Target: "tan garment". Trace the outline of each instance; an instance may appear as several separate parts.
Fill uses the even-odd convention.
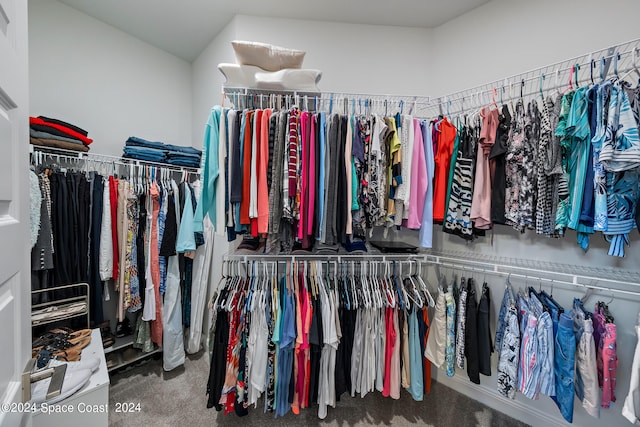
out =
[[[30,144],[37,146],[44,146],[48,147],[59,148],[67,150],[71,150],[81,152],[88,152],[90,148],[81,143],[73,143],[65,141],[58,140],[45,138],[40,138],[30,137]]]
[[[391,359],[390,374],[390,397],[396,400],[400,398],[400,382],[401,378],[400,365],[400,336],[398,316],[399,309],[397,308],[393,310],[393,317],[394,329],[398,332],[395,336],[395,342]]]
[[[438,368],[442,367],[445,361],[446,333],[446,305],[444,293],[440,290],[437,298],[434,316],[432,320],[425,351],[424,356],[429,360]]]

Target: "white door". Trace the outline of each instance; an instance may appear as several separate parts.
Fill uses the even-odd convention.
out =
[[[0,0],[0,405],[0,426],[30,425],[30,415],[7,412],[7,404],[21,401],[21,390],[20,375],[30,355],[31,334],[30,323],[30,248],[29,227],[28,126],[28,59],[27,0]]]

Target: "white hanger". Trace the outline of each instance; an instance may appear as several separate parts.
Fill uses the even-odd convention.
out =
[[[435,307],[435,301],[432,296],[425,282],[422,277],[422,263],[418,263],[417,266],[417,275],[416,275],[418,282],[420,285],[427,299],[428,306],[433,307]]]
[[[409,261],[409,273],[408,277],[411,284],[412,284],[412,289],[414,297],[415,295],[414,303],[420,308],[424,307],[424,302],[419,292],[413,277],[411,267],[413,263],[413,261]]]
[[[392,286],[391,279],[390,262],[386,262],[385,265],[385,286],[384,286],[386,297],[390,304],[391,308],[395,308],[396,304],[395,294],[391,287]]]

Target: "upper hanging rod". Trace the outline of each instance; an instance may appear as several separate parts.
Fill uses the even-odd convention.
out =
[[[430,108],[439,110],[441,114],[449,108],[448,115],[454,115],[469,109],[489,104],[493,101],[500,102],[506,90],[510,90],[507,99],[513,99],[520,96],[525,97],[540,93],[540,83],[545,91],[564,88],[571,84],[588,82],[592,80],[597,81],[608,74],[612,64],[614,65],[614,73],[621,75],[640,66],[640,39],[636,39],[607,48],[596,50],[592,52],[500,79],[481,85],[434,98]]]
[[[240,96],[251,96],[255,94],[264,96],[277,95],[308,96],[309,98],[318,97],[329,98],[333,96],[335,100],[342,98],[357,99],[386,99],[394,101],[399,101],[403,100],[408,103],[416,101],[426,103],[432,99],[428,96],[407,95],[397,94],[382,94],[362,93],[338,91],[309,91],[299,90],[277,89],[250,88],[238,87],[223,87],[222,89],[224,94],[237,94]]]
[[[334,261],[341,262],[374,260],[383,262],[390,261],[407,261],[416,262],[414,261],[424,262],[426,258],[424,254],[376,254],[369,253],[361,255],[347,254],[284,254],[280,255],[260,254],[227,254],[224,258],[225,261],[242,261],[246,262],[251,261],[289,261],[293,262],[300,261]]]
[[[75,161],[78,160],[128,167],[132,165],[137,166],[149,166],[166,169],[177,172],[200,174],[200,168],[196,168],[172,165],[164,163],[154,162],[129,158],[131,159],[107,155],[82,152],[52,147],[30,145],[30,152],[32,155],[40,153],[45,156],[54,157],[58,159],[62,158]]]
[[[300,104],[303,100],[305,106],[312,106],[316,109],[320,108],[339,109],[344,102],[344,109],[359,110],[376,107],[388,109],[397,108],[402,112],[407,111],[411,114],[420,107],[426,108],[432,105],[431,98],[427,96],[380,94],[345,92],[306,91],[279,89],[272,89],[229,87],[223,87],[222,92],[236,107],[241,104],[248,104],[250,100],[254,106],[264,107],[275,104],[281,105],[283,101],[289,104]]]

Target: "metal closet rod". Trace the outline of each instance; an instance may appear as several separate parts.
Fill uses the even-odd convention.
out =
[[[486,274],[491,274],[517,278],[530,279],[548,282],[552,284],[558,284],[570,286],[578,286],[584,288],[587,292],[589,289],[594,290],[598,290],[618,293],[635,296],[640,296],[640,292],[637,292],[613,288],[575,282],[571,282],[563,280],[550,279],[545,277],[539,277],[535,276],[496,270],[490,270],[451,263],[447,262],[434,265],[476,272]]]
[[[471,101],[472,98],[462,97],[450,100],[452,105],[460,104],[460,108],[450,109],[447,111],[448,115],[453,116],[458,115],[466,111],[476,110],[491,103],[491,100],[479,103]],[[561,84],[544,87],[542,92],[547,92],[567,88],[568,85],[566,81]],[[523,92],[522,98],[526,98],[531,96],[540,94],[540,89],[534,87]],[[520,93],[518,88],[517,93],[503,97],[504,101],[520,98]],[[494,90],[490,88],[485,90],[479,91],[471,95],[475,96],[482,96],[490,93]],[[539,81],[539,76],[526,79],[522,79],[528,87],[528,82]],[[623,74],[627,72],[635,69],[635,67],[631,66],[619,70],[619,74]],[[579,83],[590,83],[590,77],[588,77],[579,79]],[[446,110],[446,103],[444,100],[443,103],[429,106],[432,108],[441,106]],[[497,95],[496,101],[499,105],[501,102],[500,95]],[[469,105],[465,102],[469,99]]]
[[[360,255],[271,255],[258,255],[229,254],[224,257],[224,261],[274,261],[280,263],[302,261],[335,261],[339,262],[346,261],[373,261],[409,263],[418,262],[422,264],[447,267],[484,273],[529,279],[580,287],[587,289],[599,290],[636,296],[640,296],[640,291],[633,291],[582,283],[580,281],[616,283],[634,287],[640,287],[639,283],[590,276],[538,269],[498,263],[492,263],[438,255],[421,254],[401,255],[370,254]],[[568,277],[572,281],[553,279],[545,276],[555,276]],[[520,271],[520,272],[505,271],[504,269]]]
[[[261,96],[280,95],[306,96],[309,98],[316,97],[320,98],[325,97],[334,97],[335,99],[346,98],[362,99],[363,101],[367,98],[383,98],[392,99],[395,101],[404,101],[407,103],[416,101],[423,102],[429,102],[432,98],[428,96],[393,94],[380,94],[332,91],[318,91],[318,92],[299,90],[250,88],[230,87],[223,87],[223,94],[228,95],[233,95],[249,97],[255,95]],[[251,93],[253,92],[266,92],[264,93]]]
[[[443,255],[427,255],[427,263],[431,262],[437,265],[442,265],[447,264],[461,267],[466,265],[466,268],[475,267],[477,271],[485,273],[490,273],[506,275],[510,274],[515,277],[529,278],[543,280],[556,283],[563,283],[571,285],[623,293],[633,295],[640,295],[640,284],[636,281],[629,281],[622,278],[616,279],[597,277],[587,274],[580,274],[568,273],[560,271],[546,270],[538,268],[525,267],[503,263],[480,261],[465,259],[461,257],[454,257]],[[594,282],[603,282],[622,285],[638,289],[638,291],[631,291],[609,287],[594,286],[581,283],[585,281]],[[550,279],[548,276],[564,277],[565,280]]]
[[[575,57],[520,73],[471,88],[455,92],[435,98],[432,107],[444,107],[446,103],[468,98],[489,93],[495,89],[504,88],[506,84],[512,83],[517,89],[521,84],[523,79],[527,82],[538,80],[543,73],[547,77],[552,77],[557,73],[563,74],[571,72],[572,67],[578,64],[580,72],[585,73],[590,76],[589,68],[593,65],[599,70],[600,60],[605,59],[604,67],[608,70],[612,60],[617,56],[621,60],[628,56],[632,56],[634,63],[639,53],[640,39],[636,39],[607,48],[601,49]],[[620,74],[635,68],[634,64],[623,71],[617,70]],[[559,87],[565,87],[567,82],[565,84]],[[588,80],[586,79],[579,79],[582,81]],[[614,53],[609,53],[612,49]],[[531,73],[533,77],[528,77]]]
[[[200,168],[195,168],[172,165],[164,163],[154,162],[135,159],[130,159],[130,162],[126,162],[120,157],[98,154],[92,154],[85,152],[78,152],[71,150],[30,145],[32,154],[40,153],[44,155],[59,158],[64,158],[73,161],[81,160],[121,166],[125,167],[136,166],[149,166],[167,169],[178,172],[184,172],[200,174]]]
[[[225,261],[241,261],[245,262],[252,261],[269,261],[286,262],[309,261],[335,261],[339,262],[364,261],[380,261],[384,262],[388,261],[421,262],[425,262],[426,256],[422,254],[405,254],[401,255],[393,254],[365,254],[361,255],[339,254],[285,254],[281,255],[259,254],[228,254],[222,259]]]
[[[348,108],[347,102],[351,101],[353,109],[356,107],[355,101],[359,108],[388,107],[393,107],[396,102],[400,109],[407,108],[410,114],[419,108],[429,108],[432,104],[431,97],[425,96],[407,95],[373,94],[346,92],[316,92],[285,90],[254,89],[248,88],[231,88],[223,87],[223,97],[226,96],[233,104],[237,106],[240,96],[246,100],[254,97],[258,98],[257,102],[262,106],[264,101],[268,103],[276,101],[281,102],[284,96],[285,101],[290,97],[294,97],[294,102],[299,104],[301,97],[307,106],[311,103],[322,108],[333,105],[337,109],[341,108],[341,103],[345,103],[344,107]]]

